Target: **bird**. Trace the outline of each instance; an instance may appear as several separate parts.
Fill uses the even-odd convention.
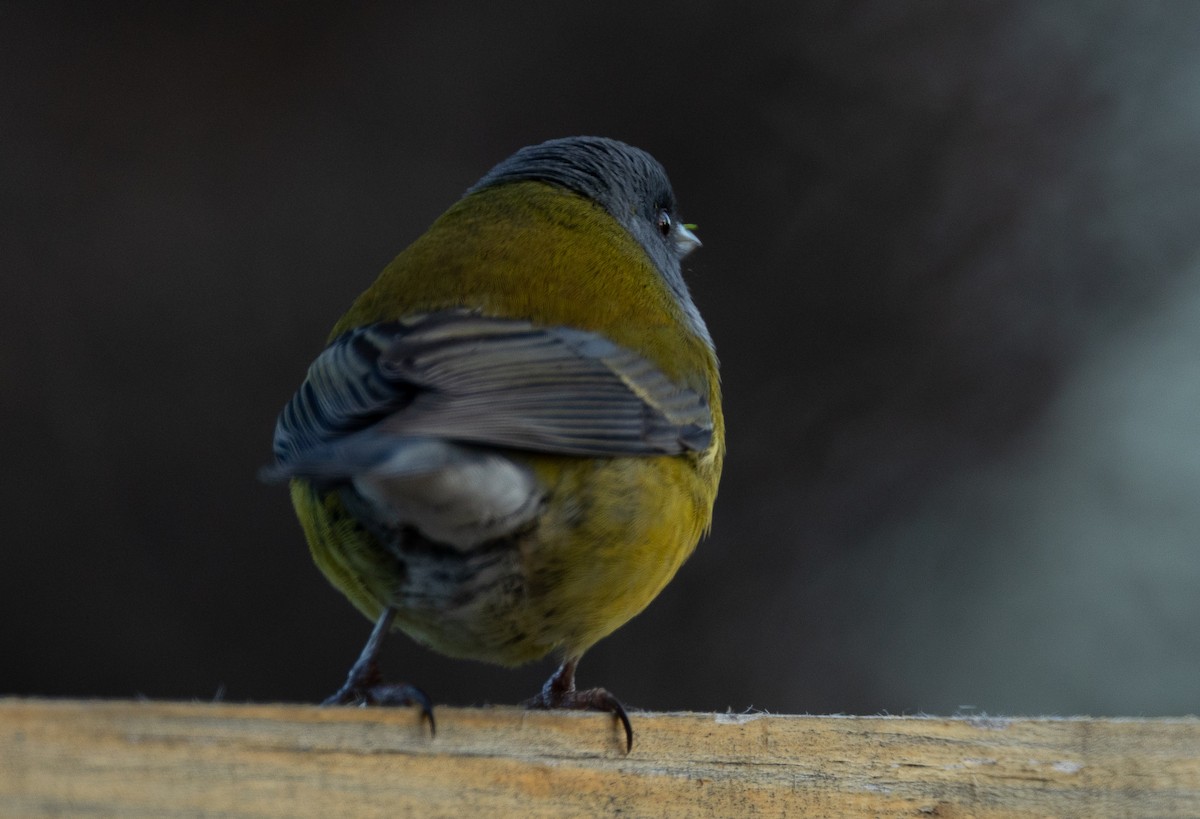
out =
[[[345,683],[326,704],[415,704],[434,727],[431,699],[413,684],[384,682],[376,660],[385,634],[396,629],[443,655],[515,667],[553,654],[561,664],[525,707],[597,710],[611,713],[624,727],[626,753],[633,748],[632,724],[622,703],[605,688],[576,689],[576,668],[585,651],[643,610],[669,582],[709,529],[725,452],[719,372],[713,341],[682,276],[681,261],[700,244],[693,226],[681,222],[667,172],[649,153],[620,141],[580,135],[523,147],[494,167],[391,262],[333,326],[326,343],[276,422],[273,463],[260,473],[268,481],[285,482],[314,560],[327,579],[376,625]]]

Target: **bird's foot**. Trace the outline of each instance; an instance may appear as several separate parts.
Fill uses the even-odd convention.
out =
[[[436,725],[434,717],[432,701],[426,693],[415,686],[404,683],[386,683],[382,681],[377,665],[371,662],[367,667],[355,666],[341,688],[322,702],[322,706],[340,705],[381,706],[393,706],[414,705],[420,708],[423,719],[429,722],[431,735],[436,735]]]
[[[422,718],[429,722],[432,737],[436,732],[432,702],[428,695],[417,687],[403,683],[384,683],[376,660],[383,634],[390,628],[395,616],[394,610],[386,608],[381,615],[363,652],[350,671],[345,682],[339,690],[322,702],[323,706],[352,704],[362,706],[369,705],[388,706],[415,705],[421,708]]]
[[[623,726],[626,738],[626,754],[632,750],[633,734],[631,723],[625,708],[619,700],[604,688],[596,688],[579,691],[574,688],[574,673],[576,661],[569,661],[564,663],[545,684],[541,692],[523,704],[528,709],[560,709],[591,710],[611,713]]]

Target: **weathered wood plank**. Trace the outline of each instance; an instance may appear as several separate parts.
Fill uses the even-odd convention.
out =
[[[1200,816],[1200,719],[1056,719],[845,717],[634,713],[635,747],[626,757],[619,730],[605,714],[529,712],[512,708],[438,709],[438,735],[433,739],[414,711],[296,706],[0,699],[0,815],[5,816],[495,816],[550,817],[586,815],[659,816]]]

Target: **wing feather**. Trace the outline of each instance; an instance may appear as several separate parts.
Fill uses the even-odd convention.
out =
[[[525,321],[490,318],[462,310],[448,310],[356,329],[337,339],[313,362],[304,383],[280,415],[275,434],[276,467],[266,470],[266,477],[279,479],[295,475],[349,475],[385,458],[404,440],[433,438],[458,443],[581,456],[678,454],[708,447],[712,433],[711,415],[704,396],[673,383],[649,361],[595,333],[566,327],[541,327]]]

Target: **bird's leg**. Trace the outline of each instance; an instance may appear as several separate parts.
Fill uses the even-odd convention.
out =
[[[377,659],[381,648],[384,635],[389,631],[395,619],[396,613],[392,607],[385,607],[375,625],[371,634],[360,655],[352,667],[343,686],[334,694],[325,700],[321,705],[350,704],[365,704],[371,702],[373,689],[381,683],[381,675],[378,668]]]
[[[575,685],[575,672],[580,657],[573,657],[565,660],[544,685],[540,693],[524,703],[526,708],[535,709],[572,709],[604,711],[610,713],[622,723],[626,737],[626,753],[632,750],[633,736],[631,723],[624,707],[613,695],[603,688],[597,688],[577,691]]]
[[[361,705],[418,705],[421,709],[423,718],[429,722],[432,735],[436,732],[431,699],[417,687],[403,683],[384,683],[377,662],[383,639],[395,621],[396,611],[391,607],[385,607],[360,655],[352,667],[345,682],[337,692],[323,701],[322,705],[356,704]]]

